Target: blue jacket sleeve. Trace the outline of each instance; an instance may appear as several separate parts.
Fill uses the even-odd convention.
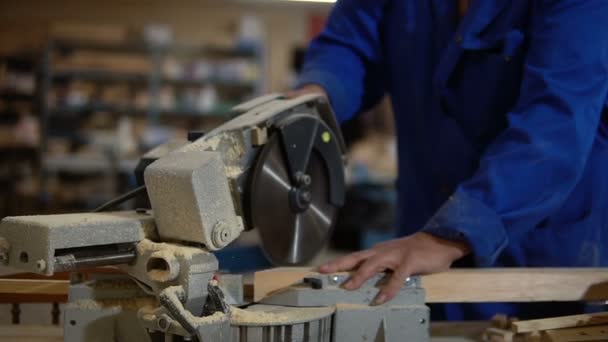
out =
[[[500,134],[484,153],[476,174],[459,186],[453,195],[425,226],[424,231],[452,240],[466,240],[471,246],[478,266],[491,265],[508,242],[507,230],[527,231],[558,210],[580,179],[597,133],[603,106],[608,94],[608,31],[605,26],[608,15],[608,1],[599,0],[569,1],[538,1],[531,22],[530,48],[527,52],[519,100],[508,115],[508,128]]]
[[[379,33],[382,14],[386,0],[338,0],[331,13],[326,26],[323,31],[311,44],[307,52],[303,69],[299,82],[299,86],[307,84],[317,84],[326,90],[339,121],[347,120],[357,113],[367,109],[378,102],[384,93],[384,85],[380,66],[381,54],[381,47]]]

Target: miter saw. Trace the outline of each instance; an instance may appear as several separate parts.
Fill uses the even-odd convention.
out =
[[[245,230],[258,229],[264,254],[276,265],[298,265],[311,260],[327,240],[338,210],[344,202],[344,145],[333,113],[325,97],[313,94],[290,99],[277,95],[267,95],[235,107],[236,117],[206,134],[192,134],[190,142],[165,144],[144,155],[136,172],[152,208],[108,213],[106,205],[95,213],[8,217],[0,223],[0,261],[6,266],[23,271],[50,275],[62,271],[74,271],[64,321],[65,341],[248,341],[428,341],[428,309],[424,304],[424,293],[416,277],[409,278],[396,298],[383,306],[369,306],[383,280],[379,275],[356,291],[345,291],[340,286],[348,276],[341,274],[314,274],[255,303],[247,301],[243,294],[243,281],[240,275],[218,274],[218,262],[213,253],[235,240]],[[126,274],[102,273],[87,279],[78,276],[81,268],[113,266]]]

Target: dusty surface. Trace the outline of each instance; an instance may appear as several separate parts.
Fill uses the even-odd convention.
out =
[[[198,317],[194,316],[188,312],[185,316],[186,318],[191,324],[196,325],[218,323],[227,318],[226,314],[218,311],[211,315],[203,317]]]
[[[142,215],[131,212],[109,212],[107,213],[91,213],[6,217],[0,224],[0,236],[4,237],[10,243],[9,266],[17,268],[25,272],[44,273],[51,276],[53,269],[53,253],[57,249],[136,242],[143,238],[147,231],[153,230],[154,224],[151,215]],[[37,268],[37,262],[41,260],[46,262],[46,267],[42,269]],[[20,255],[24,252],[28,257],[25,262],[21,261]]]
[[[297,308],[291,307],[284,307],[260,305],[256,305],[246,309],[242,309],[235,307],[231,307],[231,317],[232,325],[271,325],[294,324],[316,320],[324,318],[332,314],[336,310],[332,307]]]
[[[147,272],[147,274],[150,280],[157,282],[165,282],[171,280],[171,277],[169,272],[168,271],[160,270],[152,270]]]
[[[7,217],[2,221],[24,223],[30,225],[36,225],[52,227],[76,227],[84,225],[105,224],[116,222],[123,222],[136,220],[142,216],[131,211],[127,212],[115,212],[93,213],[53,214],[55,215],[36,215],[12,217]]]
[[[121,307],[125,310],[136,311],[143,307],[155,307],[159,305],[157,300],[153,297],[142,297],[138,298],[116,299],[94,300],[87,299],[83,300],[78,300],[67,304],[67,307],[73,307],[86,310],[96,310],[114,307]]]
[[[195,151],[197,152],[174,152],[158,160],[147,168],[145,174],[145,179],[148,186],[148,193],[155,216],[159,234],[162,238],[202,243],[212,250],[220,248],[233,239],[242,231],[242,223],[237,218],[230,189],[225,167],[226,163],[222,162],[223,153]],[[232,234],[221,244],[212,238],[212,233],[218,221],[224,223]]]
[[[181,257],[187,260],[191,260],[194,255],[202,253],[205,253],[205,250],[198,248],[179,245],[168,243],[157,243],[147,239],[143,239],[145,240],[140,241],[137,246],[139,255],[142,255],[148,252],[164,251],[165,253],[169,253],[174,255],[177,257]]]
[[[182,313],[184,317],[190,324],[194,326],[198,325],[207,324],[218,323],[227,318],[226,314],[221,312],[216,312],[211,315],[203,317],[199,317],[192,315],[189,311],[185,310]],[[175,307],[179,308],[184,306],[183,305],[176,296],[169,296],[169,299]],[[170,287],[165,290],[170,291],[172,289],[178,289],[179,292],[178,287]]]
[[[226,172],[226,176],[230,178],[235,178],[239,176],[243,171],[241,167],[237,166],[226,166],[225,168]]]
[[[237,133],[220,133],[216,135],[208,138],[201,139],[179,149],[180,152],[205,151],[217,151],[222,153],[222,159],[225,165],[226,176],[230,178],[238,177],[243,171],[240,165],[240,161],[246,152],[246,148],[242,136]]]

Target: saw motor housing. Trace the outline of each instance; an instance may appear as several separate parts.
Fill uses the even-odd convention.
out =
[[[294,180],[303,173],[312,148],[320,149],[327,172],[331,178],[332,188],[328,189],[333,203],[337,206],[342,206],[344,199],[343,149],[344,145],[332,112],[324,97],[317,95],[311,95],[289,100],[277,100],[275,96],[270,96],[236,107],[235,111],[241,114],[233,120],[210,132],[192,143],[177,149],[149,165],[143,173],[160,239],[167,241],[178,241],[204,244],[211,252],[220,249],[236,239],[244,229],[254,228],[248,217],[249,198],[247,198],[251,172],[259,152],[273,134],[279,134],[287,149],[286,155]],[[314,144],[319,139],[326,139],[322,144]]]

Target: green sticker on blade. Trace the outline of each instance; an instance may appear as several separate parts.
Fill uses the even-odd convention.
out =
[[[331,135],[328,131],[324,131],[326,132],[323,132],[321,136],[324,143],[328,143],[331,139]]]

